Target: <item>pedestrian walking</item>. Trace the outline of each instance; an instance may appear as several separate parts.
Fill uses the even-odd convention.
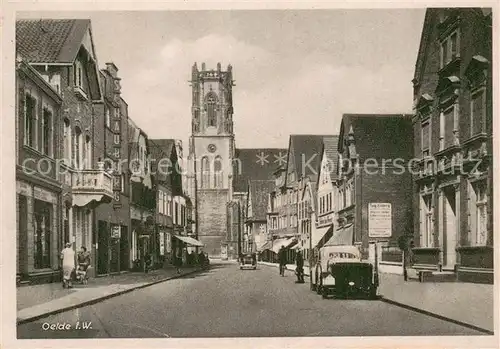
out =
[[[281,247],[278,253],[279,265],[279,269],[281,277],[282,276],[284,276],[285,269],[286,265],[286,251],[283,245]]]
[[[182,264],[182,252],[181,248],[176,248],[176,250],[174,258],[174,264],[176,268],[177,274],[180,274],[180,268]]]
[[[72,244],[69,242],[65,244],[65,248],[61,252],[60,257],[62,261],[63,277],[63,285],[62,283],[63,288],[71,288],[72,284],[71,280],[72,274],[75,268],[75,253],[72,247]]]
[[[304,264],[304,260],[302,254],[300,250],[298,250],[296,256],[296,267],[297,283],[304,283],[304,268],[303,270]]]

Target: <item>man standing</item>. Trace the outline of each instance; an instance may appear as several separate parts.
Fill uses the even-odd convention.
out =
[[[62,261],[63,275],[63,288],[72,288],[71,279],[72,273],[75,268],[75,253],[72,248],[72,244],[68,242],[65,246],[61,253],[60,257]]]
[[[286,265],[286,251],[283,245],[281,247],[278,253],[279,265],[279,269],[281,277],[282,276],[284,276],[284,273]]]
[[[304,264],[304,260],[302,254],[300,250],[298,250],[296,256],[296,269],[297,279],[298,277],[297,283],[304,283],[304,270],[303,268]]]

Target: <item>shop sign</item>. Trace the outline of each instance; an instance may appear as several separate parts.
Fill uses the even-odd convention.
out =
[[[121,234],[121,226],[119,225],[113,225],[111,229],[111,237],[114,238],[120,238]]]
[[[392,208],[390,203],[368,203],[368,219],[369,217],[368,225],[369,237],[377,238],[380,237],[391,237],[392,233]]]
[[[37,187],[35,187],[34,190],[34,198],[38,200],[39,200],[56,204],[57,203],[57,199],[56,195],[44,189]]]
[[[165,236],[164,232],[160,232],[159,235],[160,255],[165,255]]]
[[[165,251],[166,253],[170,253],[172,252],[171,239],[171,234],[169,233],[165,233]]]
[[[18,194],[21,194],[25,196],[31,197],[32,195],[31,185],[25,182],[21,181],[16,181],[16,190]]]

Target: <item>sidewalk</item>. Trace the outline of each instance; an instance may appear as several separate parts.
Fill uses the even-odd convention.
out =
[[[90,279],[87,285],[83,285],[73,282],[73,289],[63,289],[61,283],[54,283],[17,287],[17,324],[32,321],[45,316],[58,313],[86,305],[91,304],[140,288],[193,273],[200,270],[200,268],[195,267],[181,268],[181,273],[177,274],[175,268],[153,270],[147,274],[139,272],[129,272],[121,274],[99,277]]]
[[[380,285],[378,291],[382,301],[457,323],[492,333],[494,329],[494,285],[454,282],[431,283],[433,282],[404,281],[402,275],[380,273]],[[279,267],[277,263],[262,262],[258,264],[275,267]],[[287,264],[285,269],[295,271],[295,265]],[[304,267],[304,275],[309,278],[309,268]]]

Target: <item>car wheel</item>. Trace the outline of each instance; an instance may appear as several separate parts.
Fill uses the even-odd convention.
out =
[[[328,297],[328,290],[325,286],[324,288],[323,286],[321,294],[323,299],[327,299]]]

